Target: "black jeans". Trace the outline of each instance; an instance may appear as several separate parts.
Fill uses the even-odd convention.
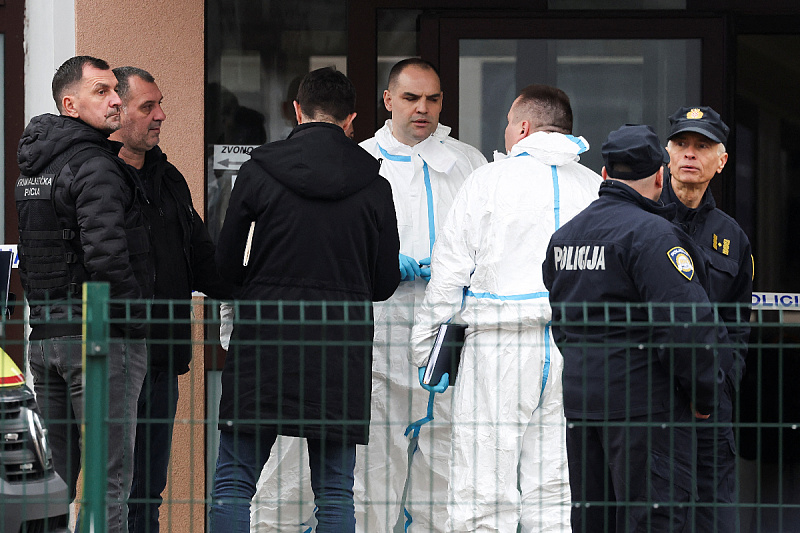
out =
[[[571,516],[572,531],[578,533],[611,532],[681,532],[685,527],[693,491],[691,471],[694,448],[691,422],[692,416],[688,406],[675,413],[663,413],[617,420],[568,420],[567,443],[570,482],[573,506]]]
[[[138,417],[134,456],[134,470],[129,503],[128,528],[130,533],[157,533],[159,529],[159,507],[162,502],[161,494],[166,486],[170,456],[174,420],[178,399],[178,377],[169,372],[155,370],[147,373],[138,401]]]

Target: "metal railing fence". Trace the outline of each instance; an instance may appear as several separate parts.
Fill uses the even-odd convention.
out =
[[[477,439],[494,424],[499,436],[520,431],[517,457],[536,465],[535,475],[547,476],[544,451],[523,451],[525,439],[543,440],[548,433],[581,430],[645,432],[648,445],[659,439],[675,439],[676,430],[696,431],[698,420],[676,416],[677,405],[666,405],[663,417],[651,410],[641,417],[602,414],[605,406],[582,405],[602,415],[583,419],[571,417],[562,428],[504,416],[503,406],[482,405],[483,380],[504,388],[510,383],[519,399],[532,387],[539,402],[546,378],[517,361],[500,369],[486,354],[543,353],[550,344],[544,337],[526,337],[530,322],[509,323],[505,314],[501,328],[485,327],[469,341],[475,345],[473,371],[463,367],[455,386],[435,398],[437,415],[413,429],[414,424],[434,412],[424,397],[420,409],[415,373],[397,383],[374,368],[390,369],[407,363],[391,359],[408,349],[409,314],[356,302],[234,302],[235,330],[226,359],[217,347],[219,327],[225,320],[216,301],[187,301],[159,301],[167,313],[146,315],[150,326],[189,328],[190,336],[164,340],[163,344],[190,349],[194,356],[191,373],[181,377],[179,413],[175,421],[169,482],[160,511],[163,531],[205,531],[219,430],[259,425],[298,435],[318,426],[336,434],[367,425],[366,420],[340,415],[364,381],[372,385],[372,430],[393,436],[406,432],[408,461],[401,473],[403,498],[398,516],[383,514],[388,530],[410,526],[440,530],[442,517],[459,502],[440,490],[440,476],[454,452],[441,449],[442,435],[450,434],[453,425],[446,417],[460,409],[455,402],[471,402],[477,415],[458,424],[472,425]],[[800,311],[758,309],[752,312],[746,370],[733,400],[733,426],[737,453],[735,503],[686,501],[669,494],[631,502],[610,493],[603,500],[575,498],[554,505],[561,516],[597,508],[607,517],[605,530],[612,530],[610,514],[665,507],[675,514],[707,508],[720,512],[733,507],[742,532],[792,531],[800,521],[800,399]],[[597,373],[584,366],[585,390],[627,385],[626,406],[642,403],[629,392],[642,390],[642,384],[624,380],[636,372],[634,353],[649,353],[643,375],[654,380],[666,376],[670,389],[694,403],[697,390],[685,391],[676,372],[659,367],[658,356],[674,365],[688,352],[695,363],[711,351],[737,347],[736,343],[698,344],[683,340],[683,332],[694,328],[724,326],[717,305],[703,322],[690,305],[691,321],[675,321],[679,306],[625,304],[584,304],[578,318],[540,325],[546,333],[571,329],[584,335],[572,347],[587,354],[602,351],[622,359],[623,375],[611,375],[612,365]],[[82,314],[47,321],[83,325],[85,420],[46,420],[47,424],[83,424],[82,489],[79,496],[81,532],[103,531],[108,504],[106,462],[109,416],[106,409],[119,391],[108,386],[107,349],[115,328],[131,320],[135,302],[110,301],[106,285],[86,284]],[[314,525],[314,502],[307,475],[305,447],[282,437],[276,442],[251,505],[252,532]],[[303,388],[303,374],[314,371],[324,392],[341,386],[342,395],[314,397],[320,408],[312,417],[284,402],[282,394],[298,388],[301,401],[314,392]],[[500,464],[474,470],[481,477],[474,485],[474,507],[484,505],[482,489],[508,475],[507,467]],[[552,506],[547,500],[528,501],[522,499],[492,502],[500,517],[508,506],[523,522],[530,508]],[[223,366],[246,382],[224,379],[232,404],[219,415],[219,384]],[[390,507],[393,496],[382,486],[361,487],[375,505]],[[409,481],[415,463],[425,464],[421,450],[435,450],[430,474]],[[387,465],[367,464],[368,469],[395,472],[388,464],[393,453],[386,438],[373,440],[386,448]],[[359,375],[348,374],[348,363],[373,354],[382,361],[356,367]],[[139,427],[168,423],[168,418],[139,416]],[[386,407],[387,416],[376,417],[374,403],[404,406],[405,412]],[[550,353],[550,380],[561,377],[557,355]],[[649,331],[652,339],[624,338],[624,330]],[[570,457],[570,466],[581,465],[579,476],[587,477],[588,456],[577,462]],[[698,471],[694,462],[688,472],[692,494],[696,489]],[[298,381],[266,383],[259,377],[271,374]],[[711,420],[706,427],[723,428],[727,424]],[[504,442],[486,452],[498,456]],[[126,310],[122,315],[108,311],[112,305]],[[380,345],[373,345],[373,327],[378,334]],[[526,467],[514,466],[514,477]],[[687,530],[702,531],[692,522]],[[487,455],[475,452],[476,462]],[[24,475],[15,485],[22,490]],[[147,498],[134,503],[157,503]],[[654,521],[650,531],[661,530]]]

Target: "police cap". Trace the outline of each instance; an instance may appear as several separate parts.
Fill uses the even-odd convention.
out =
[[[610,133],[606,141],[602,146],[601,151],[605,163],[606,171],[611,178],[626,180],[637,180],[649,177],[656,173],[662,165],[669,162],[669,156],[652,127],[645,125],[632,125],[628,124]]]
[[[670,127],[669,139],[682,132],[693,132],[698,133],[707,137],[715,143],[726,143],[730,129],[721,119],[719,114],[710,107],[704,106],[696,107],[681,107],[674,114],[669,117]]]

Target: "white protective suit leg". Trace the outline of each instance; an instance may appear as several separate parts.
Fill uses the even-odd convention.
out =
[[[543,326],[512,330],[484,330],[468,335],[454,392],[452,421],[453,447],[448,508],[448,532],[516,532],[521,517],[522,499],[519,488],[519,471],[524,438],[540,400],[546,354],[553,346]],[[549,486],[534,497],[530,486],[544,482],[534,465],[533,478],[527,475],[532,472],[526,467],[526,491],[535,500],[544,500],[539,495],[552,490]],[[546,461],[550,454],[561,461],[566,455],[565,442],[561,442],[554,450],[532,450],[532,454],[541,456],[540,461]],[[566,463],[557,483],[559,487],[567,477]],[[562,507],[566,502],[558,501],[553,504]],[[541,430],[535,427],[532,437]],[[543,508],[550,504],[541,501]]]
[[[563,410],[562,382],[563,358],[551,338],[550,347],[550,368],[545,389],[524,435],[519,469],[522,504],[520,523],[522,533],[567,533],[571,531],[570,518],[571,499],[568,475],[568,464],[566,450],[566,421]]]
[[[391,299],[374,305],[375,327],[373,358],[373,387],[369,446],[358,446],[355,476],[356,531],[360,533],[391,533],[397,521],[408,522],[405,509],[411,517],[408,531],[444,531],[445,504],[447,496],[448,462],[450,444],[449,411],[449,394],[437,395],[434,405],[434,421],[420,427],[418,446],[412,462],[411,472],[421,471],[409,481],[405,508],[401,505],[409,469],[409,445],[411,435],[404,435],[410,424],[425,417],[427,413],[429,393],[419,386],[417,368],[408,363],[408,353],[416,301],[421,301],[425,285],[421,282],[403,283]],[[423,525],[428,522],[435,522],[430,529]]]
[[[278,436],[257,483],[257,491],[251,503],[251,531],[255,533],[306,533],[313,530],[316,523],[314,516],[315,507],[313,490],[311,486],[307,443],[305,439],[297,437]]]
[[[445,532],[447,517],[447,502],[449,463],[451,452],[451,415],[452,392],[448,391],[442,394],[435,394],[433,408],[433,420],[421,425],[409,473],[407,498],[405,504],[407,531],[411,533],[422,532]],[[429,399],[430,394],[420,388]]]

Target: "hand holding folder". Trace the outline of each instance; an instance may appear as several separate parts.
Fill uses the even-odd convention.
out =
[[[454,384],[457,373],[467,325],[463,324],[444,323],[440,326],[426,366],[424,375],[422,375],[420,381],[423,386],[440,383],[444,374],[448,374],[450,384]]]

